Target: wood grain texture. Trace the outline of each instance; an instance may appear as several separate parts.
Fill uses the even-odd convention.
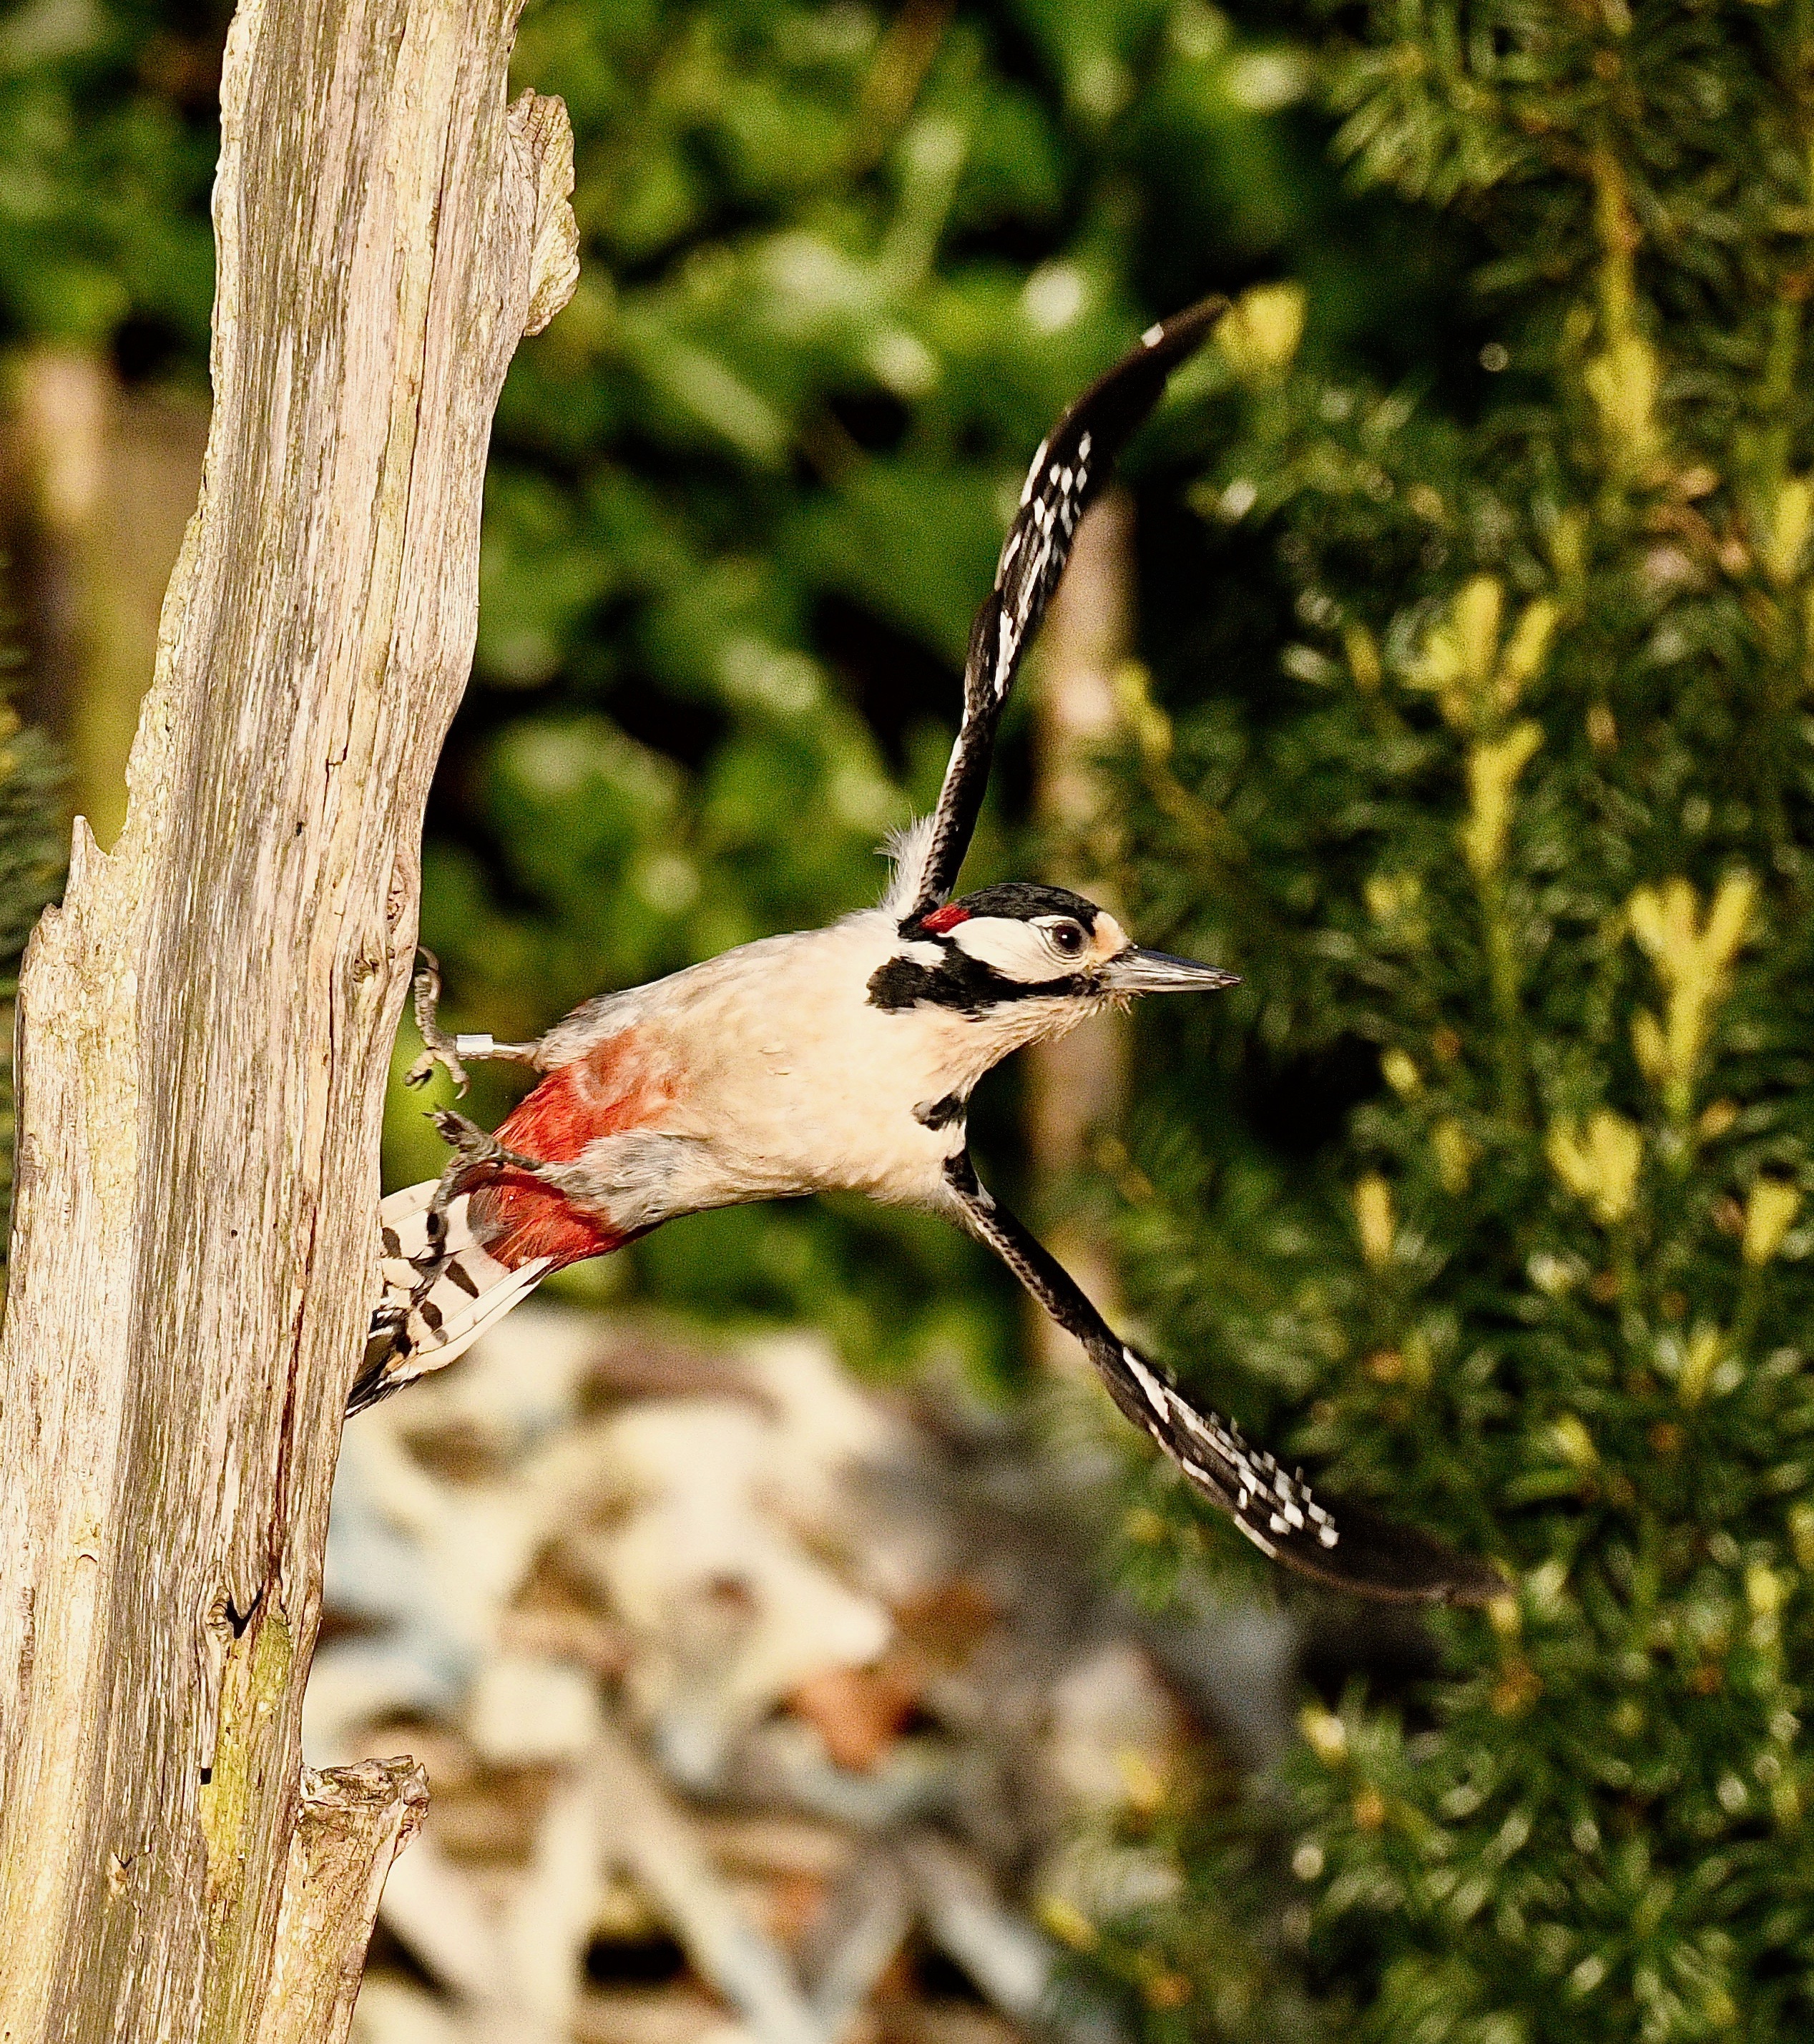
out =
[[[420,1766],[405,1758],[325,1771],[303,1770],[299,1813],[292,1838],[269,1985],[254,2044],[344,2044],[387,1872],[396,1855],[418,1830],[429,1800],[426,1777]]]
[[[493,407],[517,339],[558,310],[575,278],[571,141],[558,102],[505,99],[513,8],[504,0],[245,0],[231,27],[223,80],[213,417],[202,494],[165,603],[156,669],[133,754],[126,827],[106,859],[79,821],[67,894],[34,937],[21,985],[17,1205],[0,1391],[0,2031],[6,2044],[259,2036],[298,1811],[299,1704],[319,1615],[321,1552],[342,1404],[373,1293],[381,1095],[414,941],[421,822],[432,766],[467,675],[475,629],[480,490]]]

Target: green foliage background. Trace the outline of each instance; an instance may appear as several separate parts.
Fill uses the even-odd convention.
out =
[[[1147,939],[1230,962],[1247,983],[1216,1008],[1146,1016],[1127,1139],[1104,1148],[1097,1202],[1125,1247],[1127,1289],[1181,1370],[1262,1433],[1508,1567],[1496,1610],[1438,1623],[1436,1679],[1324,1695],[1281,1779],[1178,1788],[1135,1841],[1175,1869],[1172,1901],[1069,1931],[1155,2038],[1367,2035],[1423,2044],[1798,2034],[1814,1962],[1803,1708],[1814,1539],[1808,1366],[1810,677],[1810,15],[1804,0],[1403,0],[1343,8],[1152,0],[867,7],[544,0],[524,21],[521,74],[572,110],[586,268],[577,301],[518,360],[500,415],[490,498],[478,670],[436,797],[423,918],[463,1021],[525,1033],[590,992],[869,898],[876,840],[936,785],[963,637],[1028,452],[1066,397],[1151,317],[1213,286],[1247,291],[1228,341],[1140,449],[1143,667],[1124,676],[1116,818],[1069,854],[1110,877]],[[208,89],[217,15],[42,0],[0,25],[0,318],[13,346],[73,338],[160,377],[195,376],[206,323]],[[912,1219],[820,1206],[710,1217],[663,1231],[591,1279],[712,1311],[819,1318],[857,1359],[1011,1356],[1013,1304],[960,1243]],[[1118,1566],[1160,1593],[1178,1570],[1256,1569],[1138,1458]],[[1039,862],[1012,750],[972,878]],[[398,1177],[434,1167],[410,1107],[393,1132]]]
[[[491,481],[478,698],[449,762],[464,812],[433,855],[425,927],[475,1011],[532,1027],[607,978],[627,982],[769,930],[814,922],[874,897],[877,843],[937,786],[963,644],[1028,452],[1070,394],[1153,316],[1232,261],[1257,261],[1305,221],[1287,138],[1255,106],[1301,90],[1301,63],[1270,40],[1243,42],[1220,17],[1144,8],[1038,11],[696,7],[618,10],[555,2],[525,21],[519,71],[567,98],[580,140],[577,198],[588,256],[578,300],[511,380]],[[906,1359],[943,1347],[1002,1360],[1011,1348],[1013,1302],[984,1259],[936,1224],[855,1205],[719,1214],[659,1235],[593,1282],[639,1282],[661,1297],[831,1319],[856,1352]],[[1163,179],[1187,164],[1186,199],[1166,200]],[[978,862],[999,872],[1008,853],[995,834]]]
[[[1135,709],[1129,876],[1148,909],[1251,970],[1244,1024],[1277,1056],[1370,1046],[1385,1083],[1359,1085],[1344,1139],[1307,1170],[1282,1171],[1189,1108],[1182,1059],[1155,1058],[1144,1127],[1151,1194],[1133,1220],[1133,1265],[1204,1381],[1251,1410],[1257,1394],[1335,1481],[1383,1493],[1503,1557],[1518,1588],[1492,1614],[1443,1626],[1444,1677],[1403,1712],[1315,1707],[1274,1817],[1302,1898],[1281,1915],[1352,2032],[1397,2038],[1785,2037],[1810,2022],[1808,1764],[1801,1729],[1813,1548],[1806,1253],[1810,587],[1807,371],[1809,21],[1794,8],[1375,9],[1321,43],[1335,150],[1360,181],[1474,221],[1480,242],[1457,279],[1486,326],[1482,388],[1389,388],[1316,351],[1247,360],[1198,504],[1232,525],[1262,522],[1293,596],[1286,690],[1198,688],[1168,667],[1158,709]],[[1180,1978],[1218,1970],[1190,1905],[1122,1960],[1147,1985],[1169,1938]],[[1182,1846],[1199,1902],[1236,1825],[1211,1818]]]

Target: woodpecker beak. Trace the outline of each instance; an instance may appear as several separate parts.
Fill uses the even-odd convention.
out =
[[[1116,993],[1204,992],[1227,989],[1239,984],[1239,976],[1214,966],[1150,950],[1131,947],[1106,962],[1100,970],[1100,982],[1108,991]]]

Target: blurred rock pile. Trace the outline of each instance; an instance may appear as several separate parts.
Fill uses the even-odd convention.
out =
[[[1202,1746],[1193,1721],[1211,1719],[1255,1758],[1282,1724],[1288,1643],[1282,1623],[1209,1612],[1198,1624],[1151,1628],[1103,1584],[1090,1558],[1111,1490],[1093,1415],[1075,1406],[1058,1450],[964,1404],[859,1390],[815,1338],[769,1338],[717,1353],[554,1307],[529,1306],[457,1368],[359,1418],[346,1431],[329,1556],[329,1616],[309,1694],[307,1757],[317,1765],[407,1750],[426,1765],[433,1794],[425,1830],[391,1872],[354,2034],[362,2044],[989,2044],[1037,2027],[1082,2044],[1110,2044],[1116,2015],[1060,1973],[1063,1943],[1170,1878],[1120,1820],[1156,1804]]]

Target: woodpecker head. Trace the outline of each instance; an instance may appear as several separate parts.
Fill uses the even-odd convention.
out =
[[[892,1012],[928,1006],[974,1024],[983,1067],[1021,1045],[1063,1032],[1092,1012],[1139,993],[1207,991],[1237,984],[1237,976],[1217,967],[1137,947],[1110,913],[1066,889],[1024,882],[1006,882],[984,889],[898,924],[898,947],[867,983],[870,1004]]]

